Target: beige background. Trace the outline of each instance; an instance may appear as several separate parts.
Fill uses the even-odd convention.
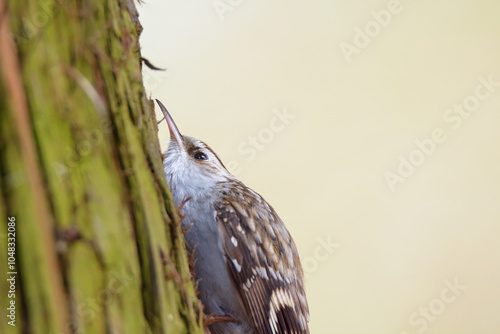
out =
[[[455,333],[500,333],[500,84],[500,2],[496,1],[324,1],[169,1],[149,0],[139,9],[144,31],[141,39],[143,55],[158,66],[169,68],[166,72],[143,71],[151,96],[163,100],[183,133],[205,140],[241,180],[264,196],[275,207],[297,242],[306,271],[312,333]],[[391,187],[386,179],[387,172],[397,174],[401,159],[411,159],[417,165]],[[340,47],[354,46],[358,28],[370,32],[369,43],[347,58]],[[415,140],[428,144],[435,128],[439,132],[433,153],[423,156]],[[465,103],[474,111],[459,117],[449,108]],[[249,136],[256,136],[263,147],[251,154]],[[287,124],[274,119],[277,111],[292,115]],[[168,141],[166,124],[160,124],[163,149]],[[225,4],[227,11],[218,13],[213,4]],[[376,22],[372,10],[385,20],[383,27]],[[497,84],[475,88],[488,78]],[[393,11],[389,22],[385,12],[389,8]]]

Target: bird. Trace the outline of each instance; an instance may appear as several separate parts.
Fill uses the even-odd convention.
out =
[[[170,141],[163,160],[165,176],[176,206],[182,209],[182,225],[185,230],[185,246],[194,258],[194,274],[198,290],[198,297],[203,305],[205,315],[216,319],[206,326],[211,334],[308,334],[309,310],[304,285],[304,276],[297,248],[287,228],[274,209],[256,192],[246,186],[228,171],[218,156],[206,143],[193,137],[182,135],[168,111],[160,101],[156,100],[167,122],[170,134]]]

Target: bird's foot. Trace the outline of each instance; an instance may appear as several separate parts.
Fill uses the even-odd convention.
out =
[[[233,322],[237,320],[232,317],[233,316],[223,315],[205,314],[203,320],[203,324],[205,328],[215,323],[222,322]]]
[[[190,196],[186,198],[181,202],[181,203],[178,209],[178,211],[180,214],[182,219],[185,217],[182,215],[182,211],[184,206],[188,201],[192,199],[192,197]]]

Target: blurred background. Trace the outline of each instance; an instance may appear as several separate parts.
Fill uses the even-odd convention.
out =
[[[305,284],[311,309],[311,333],[500,333],[500,3],[496,1],[348,1],[272,2],[259,0],[181,1],[147,0],[139,9],[143,30],[141,42],[143,56],[166,72],[143,71],[148,92],[167,106],[182,133],[202,139],[212,147],[233,174],[268,200],[284,220],[298,245],[307,279]],[[159,124],[162,149],[168,145],[167,124]]]

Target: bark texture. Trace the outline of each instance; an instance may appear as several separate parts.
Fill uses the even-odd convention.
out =
[[[164,180],[154,111],[143,89],[138,38],[141,30],[134,2],[125,0],[0,0],[0,278],[0,333],[202,333],[200,311],[191,278],[179,218]],[[6,310],[11,299],[7,298],[7,217],[16,218],[16,316],[15,327],[7,324]]]

